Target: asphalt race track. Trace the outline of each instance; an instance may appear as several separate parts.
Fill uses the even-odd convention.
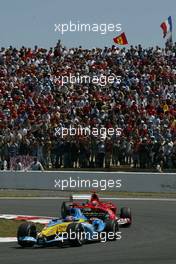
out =
[[[0,263],[5,264],[18,264],[23,263],[27,264],[44,263],[80,264],[95,263],[107,264],[112,263],[129,264],[176,264],[176,201],[125,201],[121,200],[114,203],[118,202],[119,206],[127,206],[131,207],[133,214],[133,225],[129,228],[121,228],[122,234],[122,239],[114,242],[99,243],[87,244],[80,248],[74,248],[70,247],[62,248],[34,248],[22,249],[15,243],[0,243]],[[33,215],[54,216],[58,216],[61,200],[11,200],[0,200],[0,213],[29,214]]]

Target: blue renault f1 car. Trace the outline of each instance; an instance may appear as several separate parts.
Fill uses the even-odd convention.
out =
[[[63,219],[54,219],[49,222],[40,232],[37,232],[35,224],[28,222],[20,225],[17,232],[17,236],[18,244],[23,247],[31,247],[35,245],[44,246],[62,245],[65,243],[69,244],[72,246],[82,246],[84,243],[92,241],[100,241],[104,242],[108,240],[113,240],[120,239],[121,235],[120,234],[118,225],[117,221],[109,220],[104,221],[100,219],[96,218],[91,218],[88,220],[83,214],[79,208],[71,208],[69,216],[67,216]]]

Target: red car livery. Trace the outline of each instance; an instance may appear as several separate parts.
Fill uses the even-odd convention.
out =
[[[101,219],[104,220],[108,219],[117,221],[120,226],[124,225],[126,226],[130,226],[132,222],[132,218],[131,209],[127,207],[122,207],[119,213],[117,206],[115,205],[111,202],[105,201],[101,201],[99,197],[96,193],[91,194],[93,195],[73,195],[70,197],[70,201],[64,202],[62,203],[61,210],[61,214],[63,218],[67,215],[69,215],[70,209],[71,208],[75,207],[76,208],[80,208],[82,212],[87,218],[96,217]],[[86,202],[80,201],[82,200],[87,200]]]

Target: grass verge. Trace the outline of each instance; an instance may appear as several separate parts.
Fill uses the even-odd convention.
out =
[[[0,237],[16,237],[17,233],[17,230],[20,225],[26,221],[9,220],[4,219],[0,219]],[[42,224],[37,223],[36,226],[37,226],[37,230],[39,231],[45,226]]]

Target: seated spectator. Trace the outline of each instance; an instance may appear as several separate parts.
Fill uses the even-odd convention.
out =
[[[39,171],[43,171],[44,169],[42,165],[37,159],[35,156],[33,163],[31,165],[29,170],[31,170],[35,171],[35,170]]]

